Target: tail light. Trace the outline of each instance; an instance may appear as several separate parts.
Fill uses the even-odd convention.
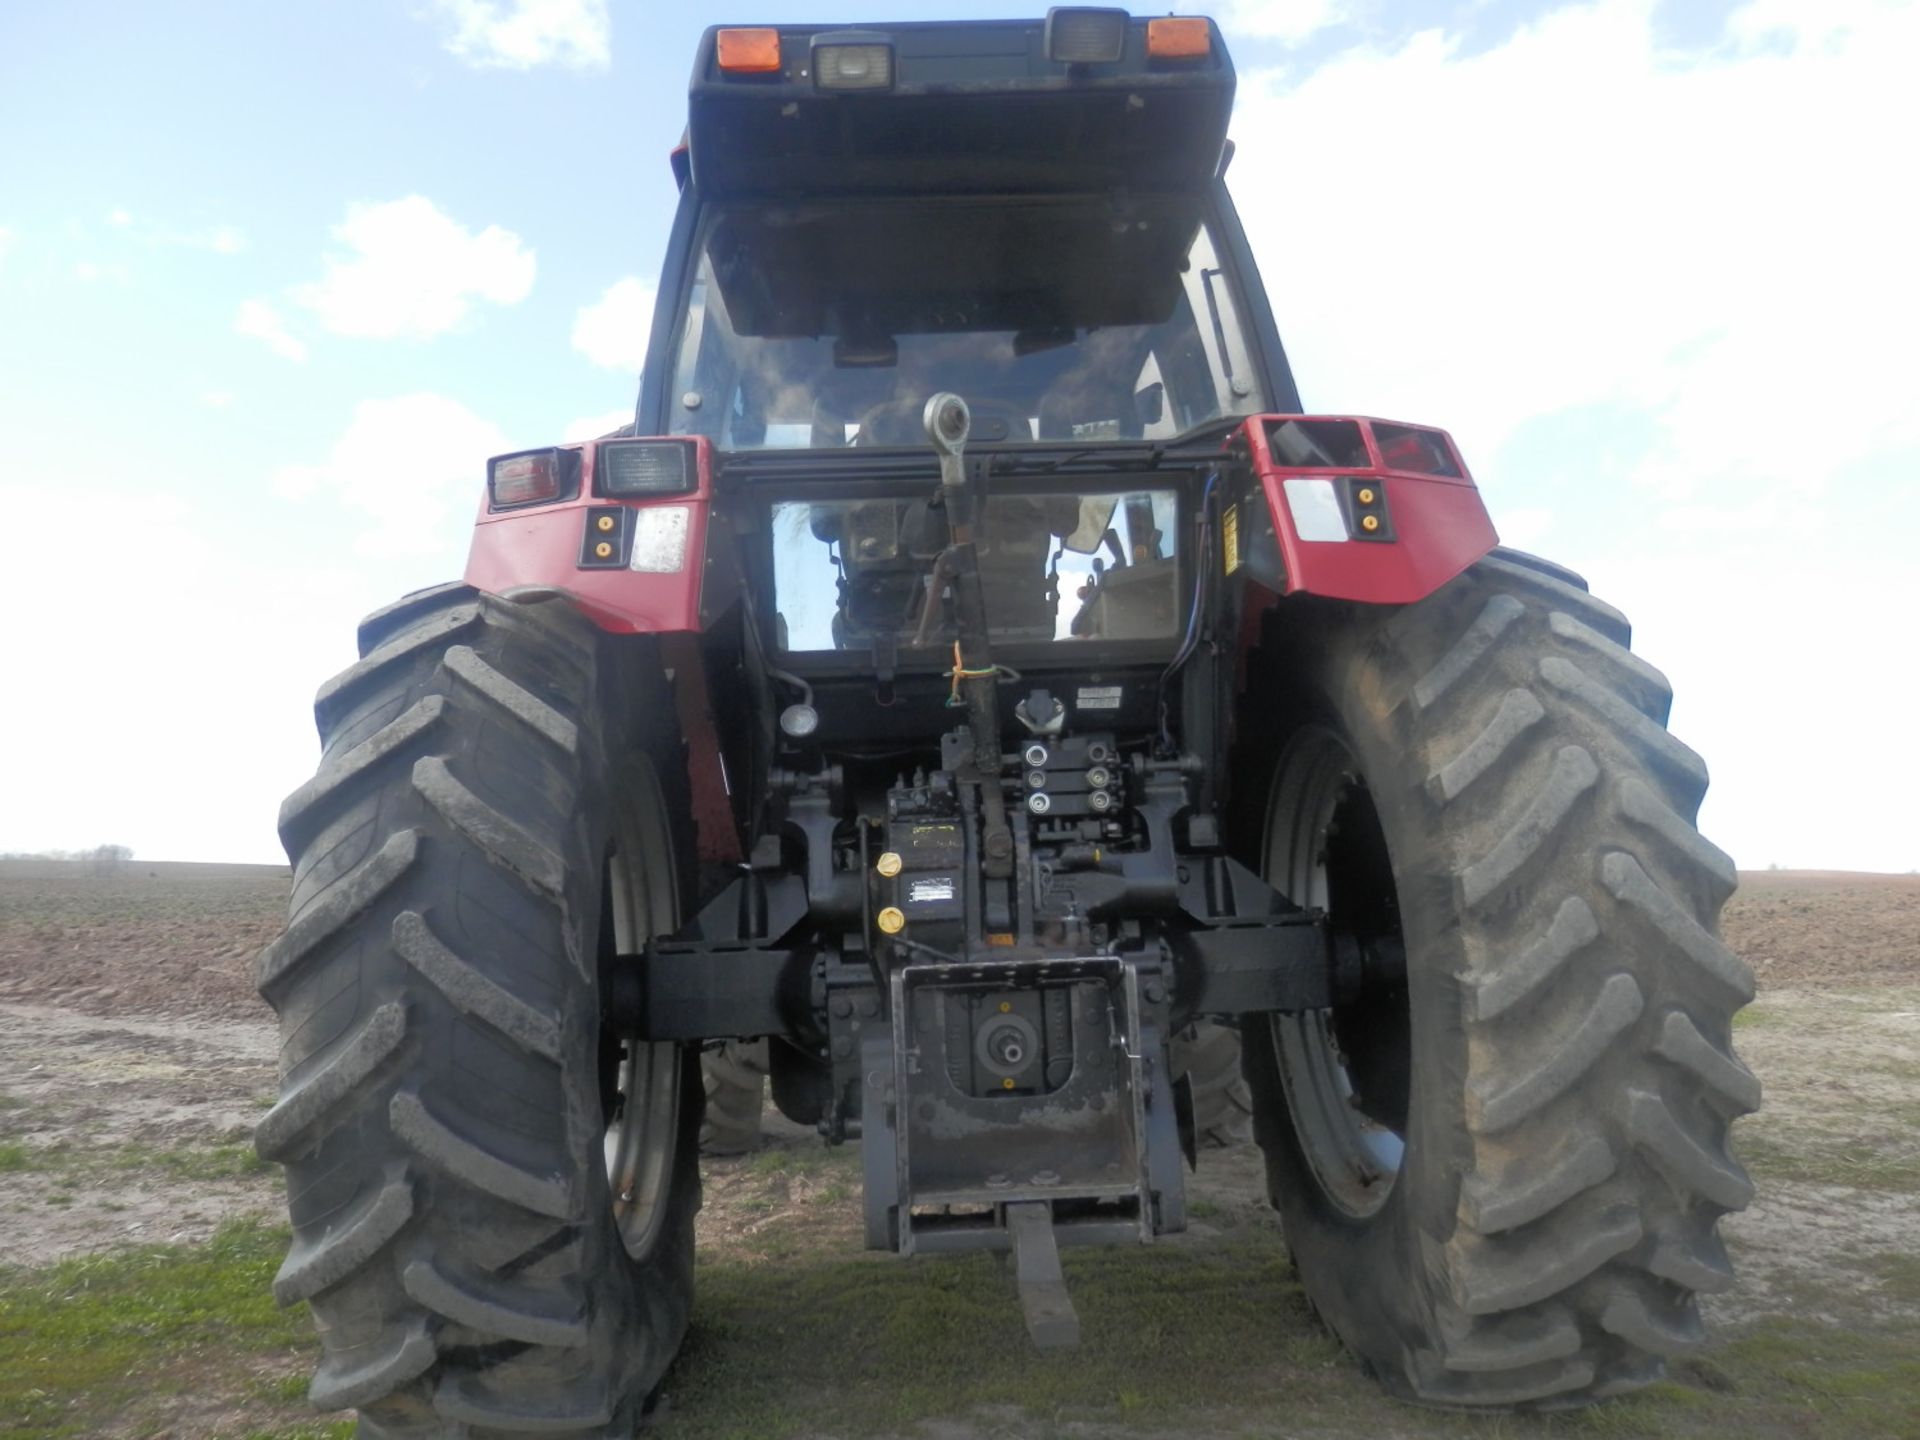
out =
[[[1384,467],[1391,469],[1450,478],[1462,478],[1462,472],[1451,456],[1446,439],[1439,431],[1376,421],[1373,426],[1375,439]]]
[[[488,483],[490,507],[496,510],[551,502],[570,497],[577,492],[580,462],[579,451],[551,447],[491,458],[488,463]]]
[[[604,497],[641,498],[687,493],[697,489],[698,477],[693,442],[674,440],[623,440],[602,442],[597,445],[594,484],[595,493]]]

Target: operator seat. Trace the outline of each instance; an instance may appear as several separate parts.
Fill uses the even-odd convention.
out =
[[[1075,388],[1057,388],[1042,398],[1038,410],[1038,440],[1091,440],[1140,438],[1141,427],[1130,395],[1108,395]]]

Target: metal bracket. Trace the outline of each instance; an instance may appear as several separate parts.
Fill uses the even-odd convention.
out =
[[[1054,1231],[1051,1204],[1043,1201],[1022,1201],[1005,1206],[1006,1226],[1011,1236],[1017,1283],[1028,1332],[1036,1347],[1044,1349],[1078,1347],[1081,1337],[1078,1317],[1065,1286]]]

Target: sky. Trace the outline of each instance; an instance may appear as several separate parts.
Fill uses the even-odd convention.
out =
[[[675,192],[669,169],[699,28],[715,20],[840,23],[1042,13],[1044,5],[839,1],[833,13],[773,0],[722,12],[619,0],[367,0],[262,5],[250,0],[9,0],[0,14],[0,629],[0,852],[130,844],[142,858],[274,861],[277,801],[313,771],[312,691],[349,660],[358,615],[461,571],[487,455],[609,429],[629,417]],[[1439,424],[1455,433],[1505,540],[1574,567],[1635,620],[1635,647],[1675,682],[1674,731],[1706,756],[1714,777],[1701,826],[1745,868],[1920,869],[1915,547],[1920,545],[1920,305],[1910,137],[1920,133],[1920,7],[1883,0],[1221,0],[1211,7],[1240,72],[1230,176],[1307,407]]]

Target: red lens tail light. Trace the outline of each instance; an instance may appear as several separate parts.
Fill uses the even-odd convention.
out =
[[[1374,422],[1373,430],[1383,465],[1387,469],[1452,478],[1462,478],[1460,470],[1452,458],[1443,436],[1434,431],[1383,422]]]
[[[492,458],[488,466],[488,484],[491,507],[498,509],[549,502],[568,497],[576,486],[579,464],[578,451],[546,448]]]

